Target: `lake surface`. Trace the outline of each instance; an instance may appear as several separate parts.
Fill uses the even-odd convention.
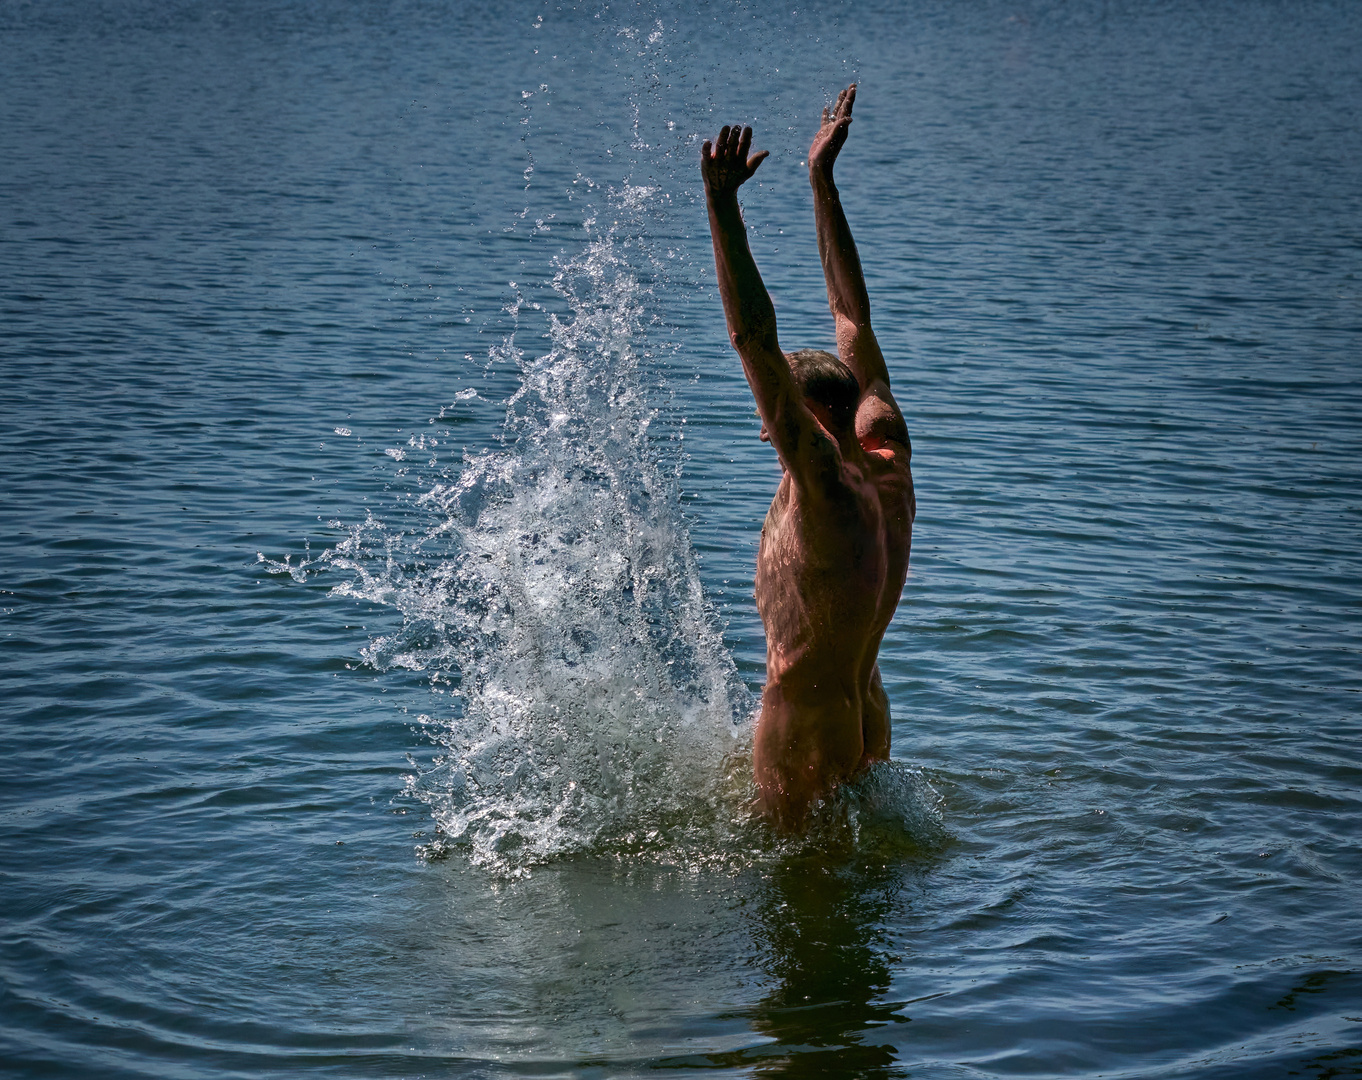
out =
[[[451,4],[65,2],[0,7],[0,1062],[6,1077],[490,1077],[740,1076],[1253,1078],[1362,1076],[1362,384],[1362,12],[1350,4],[1043,2],[762,7],[743,3]],[[778,473],[722,325],[696,164],[699,140],[744,121],[772,156],[744,192],[745,213],[787,348],[831,344],[802,159],[821,107],[852,78],[862,85],[839,177],[897,394],[912,433],[919,508],[909,581],[881,654],[896,759],[829,806],[807,841],[775,839],[747,816],[750,720],[763,680],[764,643],[751,594],[756,540]]]

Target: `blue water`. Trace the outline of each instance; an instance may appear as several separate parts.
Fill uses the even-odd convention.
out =
[[[0,1074],[19,1077],[396,1076],[1337,1077],[1362,1075],[1362,663],[1362,388],[1362,14],[1341,3],[909,3],[901,5],[587,4],[69,3],[0,7],[0,948]],[[775,839],[746,816],[748,743],[765,650],[751,594],[756,537],[778,475],[722,324],[694,158],[721,123],[751,122],[772,156],[745,195],[746,216],[788,348],[831,344],[802,160],[819,108],[853,77],[862,85],[839,175],[893,379],[912,434],[919,508],[909,582],[880,659],[894,714],[894,761],[837,802],[805,843]]]

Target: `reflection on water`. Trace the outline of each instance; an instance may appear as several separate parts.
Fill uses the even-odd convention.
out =
[[[476,1057],[498,1053],[526,1069],[606,1069],[612,1076],[735,1069],[767,1076],[895,1076],[910,1024],[901,1001],[888,999],[901,947],[896,935],[936,861],[930,857],[871,860],[807,853],[771,863],[730,871],[674,869],[643,861],[572,858],[539,868],[526,877],[498,880],[452,862],[437,864],[441,887],[427,898],[437,912],[421,962],[424,976],[439,984],[477,987],[476,995],[453,995],[435,1007],[451,1047]]]
[[[760,936],[772,989],[749,1013],[754,1029],[776,1040],[751,1059],[760,1075],[795,1078],[846,1075],[874,1078],[902,1075],[894,1066],[903,1023],[902,1003],[883,1000],[890,987],[892,966],[897,960],[888,936],[901,898],[904,875],[915,869],[885,865],[838,865],[813,856],[788,862],[773,873],[759,900]]]

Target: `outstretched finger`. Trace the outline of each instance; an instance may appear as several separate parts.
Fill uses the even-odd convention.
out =
[[[757,168],[769,155],[770,151],[762,151],[749,158],[746,162],[746,167],[749,175],[755,172]]]
[[[753,133],[751,126],[743,127],[737,149],[738,161],[746,163],[752,140]]]
[[[716,158],[721,158],[727,155],[730,132],[730,127],[726,125],[721,128],[716,143]]]
[[[857,84],[853,83],[847,89],[844,93],[845,97],[844,104],[844,115],[850,116],[856,95]]]
[[[841,117],[846,96],[846,90],[841,90],[838,95],[832,111],[833,119],[837,121]]]
[[[822,111],[822,124],[827,125],[830,121],[830,116],[828,107],[825,106]]]

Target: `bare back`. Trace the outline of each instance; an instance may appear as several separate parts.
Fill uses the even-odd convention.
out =
[[[756,600],[767,635],[767,679],[754,753],[756,778],[764,803],[790,824],[801,822],[810,805],[872,761],[889,757],[889,705],[880,682],[877,663],[879,644],[896,608],[906,576],[915,507],[906,430],[895,406],[891,415],[879,398],[865,397],[857,413],[857,444],[846,448],[837,482],[815,487],[801,483],[786,469],[767,515],[757,559]]]

